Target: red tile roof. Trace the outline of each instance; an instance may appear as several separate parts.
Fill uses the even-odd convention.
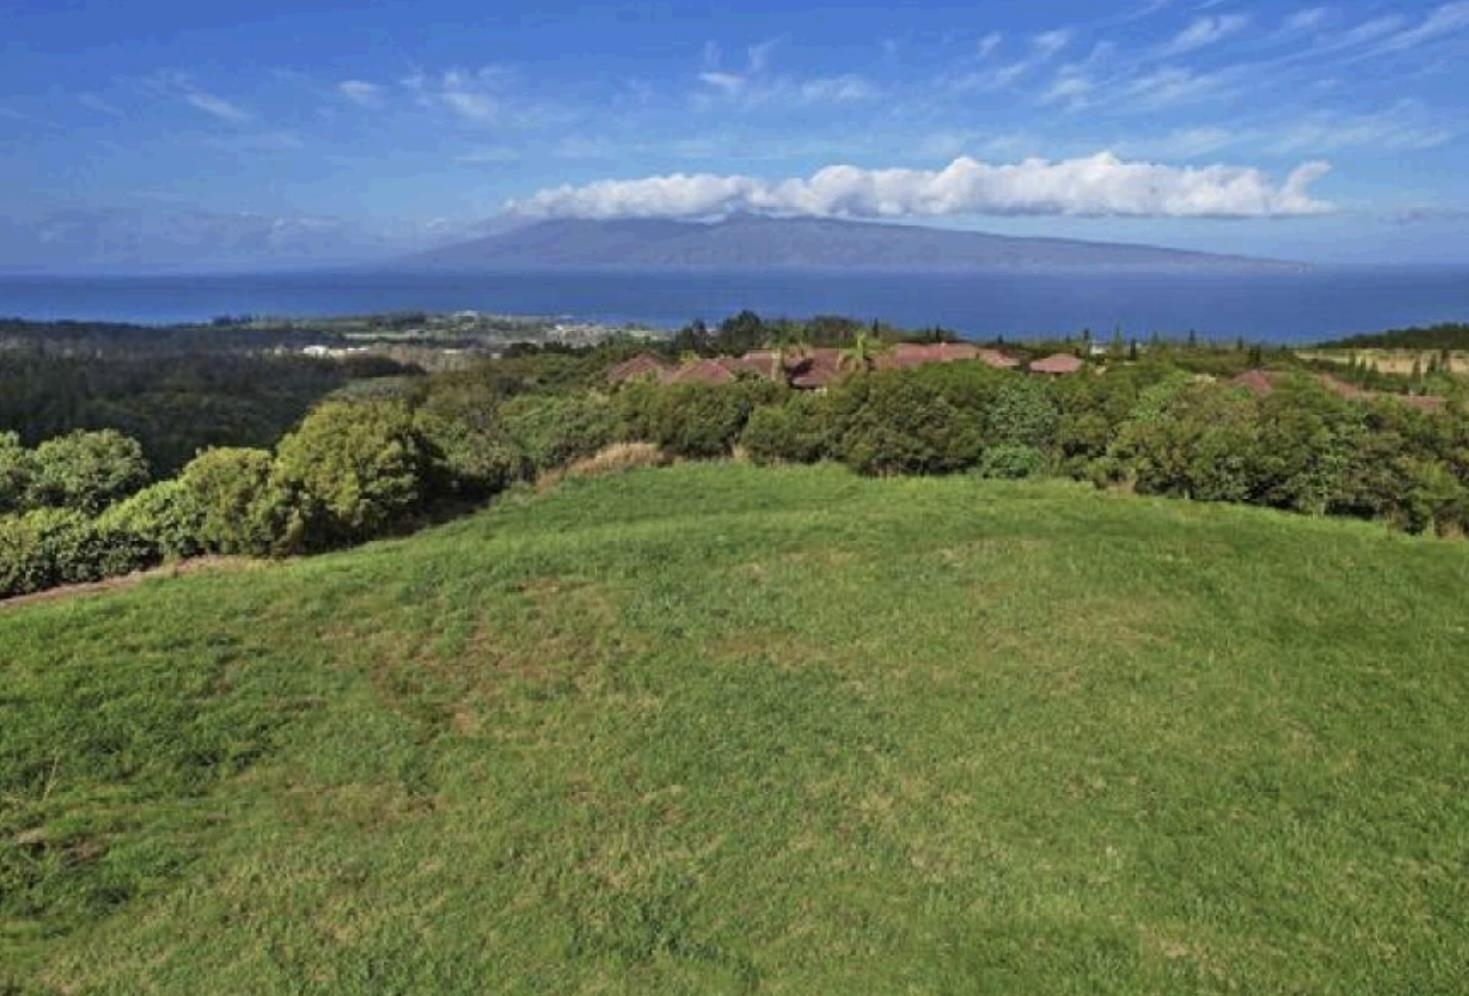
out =
[[[643,353],[610,367],[606,375],[609,382],[620,383],[639,378],[645,377],[661,379],[670,369],[669,365],[659,358],[647,353]]]
[[[1030,372],[1054,375],[1062,375],[1073,374],[1081,370],[1084,364],[1081,360],[1072,354],[1062,353],[1057,353],[1033,362],[1029,365]]]
[[[1274,389],[1273,377],[1267,372],[1260,369],[1250,369],[1232,378],[1227,382],[1229,386],[1241,388],[1262,396],[1271,393]]]
[[[998,350],[985,348],[979,349],[977,358],[989,366],[1002,369],[1011,369],[1020,365],[1020,361]]]
[[[791,368],[790,382],[793,387],[805,389],[823,388],[840,380],[844,373],[841,350],[829,348],[805,349],[795,360]]]
[[[664,378],[664,383],[675,384],[684,383],[727,384],[736,380],[736,375],[725,362],[718,359],[710,359],[706,358],[687,363],[668,373]]]

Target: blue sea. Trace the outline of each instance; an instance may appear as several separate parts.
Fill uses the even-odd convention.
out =
[[[536,272],[461,274],[356,271],[238,275],[116,277],[0,276],[0,316],[166,323],[206,320],[221,315],[323,316],[409,310],[444,312],[470,309],[496,313],[540,315],[675,328],[697,317],[711,323],[747,307],[769,317],[839,314],[915,328],[937,325],[976,337],[1070,333],[1086,328],[1107,336],[1118,326],[1129,336],[1197,334],[1212,338],[1245,337],[1253,341],[1304,342],[1347,333],[1447,321],[1469,321],[1469,269],[1325,268],[1297,274],[1230,276],[1155,273],[945,274],[818,272],[742,273]]]

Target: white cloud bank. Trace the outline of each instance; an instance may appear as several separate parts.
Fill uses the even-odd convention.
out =
[[[1105,151],[1089,157],[1055,161],[1032,158],[1013,164],[991,164],[960,156],[942,170],[885,169],[871,170],[845,165],[827,166],[809,177],[772,180],[736,175],[678,174],[550,188],[507,204],[508,212],[528,217],[603,219],[628,218],[701,218],[738,212],[859,218],[926,218],[967,215],[1042,215],[1205,218],[1259,218],[1315,215],[1332,211],[1332,204],[1312,198],[1308,188],[1330,170],[1328,163],[1316,161],[1300,165],[1279,185],[1259,169],[1233,166],[1179,167],[1123,160]]]

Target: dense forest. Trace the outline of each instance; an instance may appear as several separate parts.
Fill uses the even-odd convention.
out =
[[[27,446],[79,429],[117,429],[140,442],[154,476],[169,476],[204,447],[230,445],[271,446],[321,398],[352,383],[414,372],[397,363],[368,353],[330,360],[306,356],[297,351],[305,345],[322,344],[322,334],[291,331],[247,330],[225,325],[210,327],[158,327],[74,322],[42,323],[0,320],[0,431],[15,432]]]
[[[1469,350],[1469,324],[1459,323],[1444,323],[1431,326],[1396,329],[1373,333],[1358,334],[1322,343],[1319,348],[1344,349],[1399,349],[1422,350]]]

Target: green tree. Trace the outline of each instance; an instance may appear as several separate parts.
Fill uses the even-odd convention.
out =
[[[33,473],[33,457],[29,450],[22,446],[18,434],[11,432],[0,432],[0,515],[21,510],[25,505]]]
[[[190,506],[171,511],[175,515],[198,515],[197,539],[203,550],[216,553],[264,556],[289,551],[297,545],[302,525],[293,514],[292,495],[275,477],[276,467],[268,451],[243,448],[216,448],[201,453],[182,470],[179,480]]]
[[[982,451],[982,425],[976,413],[955,407],[936,386],[921,378],[895,371],[852,380],[832,397],[836,455],[859,473],[879,475],[910,473],[946,473],[975,465]]]
[[[27,503],[32,506],[68,508],[94,516],[108,505],[140,489],[149,481],[149,471],[141,446],[134,440],[114,430],[78,431],[42,442],[33,452]]]
[[[303,543],[312,547],[365,539],[382,533],[419,508],[426,496],[430,467],[429,455],[406,405],[392,401],[340,402],[326,402],[308,415],[297,429],[282,440],[277,455],[274,478],[287,492],[304,520]]]

